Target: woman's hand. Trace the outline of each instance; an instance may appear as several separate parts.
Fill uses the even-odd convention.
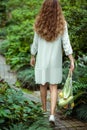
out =
[[[32,55],[30,61],[30,65],[34,67],[35,63],[35,56]]]
[[[73,73],[74,69],[74,61],[75,60],[71,61],[70,66],[70,71],[72,71]]]
[[[74,59],[71,53],[68,57],[69,57],[70,61],[70,71],[73,72],[74,70]]]

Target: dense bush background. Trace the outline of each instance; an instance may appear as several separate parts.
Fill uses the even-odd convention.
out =
[[[61,0],[62,5],[66,19],[69,25],[68,28],[69,26],[69,33],[72,45],[75,53],[75,57],[77,57],[77,55],[81,55],[82,53],[86,53],[87,46],[84,45],[86,45],[87,37],[86,38],[87,30],[87,25],[86,27],[87,19],[87,2],[85,0],[81,1],[81,0],[77,1],[75,0],[73,1],[69,0],[70,1],[65,0]]]
[[[40,7],[42,3],[42,0],[41,1],[37,0],[13,0],[15,1],[9,0],[5,0],[1,2],[1,5],[3,8],[1,15],[4,11],[4,13],[6,17],[0,17],[3,19],[0,21],[6,21],[0,23],[5,23],[4,32],[6,32],[7,36],[5,40],[1,43],[0,49],[0,53],[5,55],[7,62],[7,63],[11,65],[11,68],[18,72],[18,78],[20,82],[21,80],[20,75],[23,75],[27,78],[26,83],[24,80],[22,84],[30,83],[31,81],[31,86],[35,84],[34,83],[32,80],[34,76],[34,73],[31,68],[29,62],[30,64],[30,45],[32,44],[34,32],[33,30],[33,26],[35,18],[39,11]],[[87,46],[86,47],[87,36],[86,38],[87,30],[87,25],[86,27],[87,19],[87,3],[85,0],[83,1],[78,1],[78,2],[75,0],[73,2],[70,0],[71,1],[65,0],[60,0],[63,10],[63,12],[68,23],[69,32],[71,43],[73,47],[74,52],[74,56],[77,60],[78,59],[78,55],[83,56],[81,55],[86,54]],[[31,73],[31,76],[29,76],[29,73]],[[3,24],[1,24],[2,26],[3,28]],[[26,73],[26,77],[24,74]],[[3,32],[3,30],[0,31]],[[28,73],[27,71],[28,69]]]
[[[6,6],[7,0],[1,0],[0,3],[0,39],[4,39],[6,35],[6,30],[5,26],[7,21],[6,16],[7,18],[6,13]]]

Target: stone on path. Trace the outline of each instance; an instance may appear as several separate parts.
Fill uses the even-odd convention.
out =
[[[13,86],[15,83],[17,79],[16,78],[16,74],[12,72],[10,72],[10,66],[6,64],[6,62],[5,58],[1,55],[0,56],[0,74],[1,78],[5,80],[10,86]]]

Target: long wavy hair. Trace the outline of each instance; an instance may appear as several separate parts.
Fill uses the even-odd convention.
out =
[[[51,41],[51,42],[55,40],[58,36],[63,34],[64,30],[65,19],[63,13],[62,14],[62,9],[58,0],[45,0],[43,3],[40,11],[36,18],[34,26],[34,31],[36,31],[38,35],[39,35],[44,39],[49,42]]]

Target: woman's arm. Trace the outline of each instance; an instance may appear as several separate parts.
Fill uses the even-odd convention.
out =
[[[67,23],[65,23],[65,28],[64,33],[62,37],[63,46],[66,56],[68,56],[69,59],[71,64],[70,66],[70,70],[73,71],[74,69],[74,59],[72,54],[73,54],[72,46],[71,46],[69,37],[68,30]]]
[[[38,50],[38,36],[36,32],[35,31],[34,36],[33,43],[31,44],[30,49],[31,55],[35,56]]]
[[[74,71],[74,59],[71,53],[70,55],[68,55],[69,60],[70,58],[70,70],[73,71]]]
[[[35,56],[38,50],[38,36],[35,31],[33,42],[30,48],[31,55],[30,64],[32,66],[36,65],[35,64]]]

